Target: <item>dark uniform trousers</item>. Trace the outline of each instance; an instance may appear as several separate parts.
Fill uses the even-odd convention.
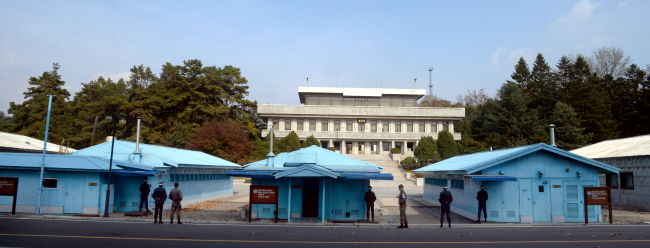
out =
[[[164,203],[155,203],[155,207],[154,218],[156,218],[162,221],[162,217],[163,207]]]
[[[483,211],[483,212],[485,219],[487,219],[486,204],[486,202],[479,202],[478,213],[478,218],[476,219],[480,220],[481,215],[481,211]]]
[[[139,209],[140,211],[142,208],[144,203],[144,205],[146,210],[149,211],[148,204],[148,193],[144,193],[146,194],[141,194],[140,204]]]
[[[440,220],[441,226],[444,221],[444,216],[446,213],[448,223],[451,223],[450,212],[450,205],[442,205],[441,208]]]
[[[372,219],[374,222],[374,203],[367,203],[367,219],[369,220],[372,215]]]

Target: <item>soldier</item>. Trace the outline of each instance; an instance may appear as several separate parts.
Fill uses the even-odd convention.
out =
[[[172,201],[171,212],[171,220],[170,224],[173,224],[173,220],[174,214],[175,212],[177,216],[177,222],[178,224],[182,224],[180,220],[181,216],[181,202],[183,198],[182,192],[178,189],[179,184],[175,182],[174,186],[175,188],[170,192],[169,197],[173,202]]]
[[[376,193],[372,192],[372,188],[373,187],[369,186],[364,198],[365,202],[366,200],[367,208],[367,219],[369,222],[370,218],[372,212],[372,220],[374,223],[374,203],[376,200],[377,199],[375,194]]]
[[[450,207],[450,205],[453,200],[452,194],[448,191],[447,190],[447,186],[443,186],[443,190],[440,194],[439,197],[439,201],[441,205],[440,226],[442,229],[444,220],[444,216],[446,213],[449,228],[451,228]]]
[[[406,209],[407,205],[406,203],[407,199],[407,195],[405,194],[403,185],[401,184],[399,185],[400,195],[399,193],[398,198],[400,213],[400,221],[401,225],[396,228],[408,228],[408,224],[406,216]]]
[[[150,212],[150,210],[148,208],[148,196],[150,192],[150,185],[146,183],[148,182],[146,178],[145,178],[143,183],[140,185],[141,197],[140,202],[139,211],[142,211],[143,204],[144,204],[146,212]]]
[[[152,195],[152,197],[155,201],[155,209],[154,216],[155,220],[154,223],[156,223],[163,224],[162,219],[162,217],[163,205],[167,197],[166,191],[163,187],[163,182],[159,182],[159,187],[155,189]]]
[[[477,194],[476,200],[477,199],[479,204],[478,211],[478,218],[477,223],[479,223],[482,221],[480,220],[481,214],[481,210],[482,210],[484,214],[485,222],[487,221],[486,202],[488,199],[488,194],[484,189],[484,185],[481,185],[480,189],[481,189]]]

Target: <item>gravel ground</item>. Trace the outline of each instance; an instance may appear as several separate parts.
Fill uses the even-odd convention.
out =
[[[650,222],[650,212],[640,211],[634,210],[616,209],[612,209],[613,221],[616,223],[635,223]],[[609,215],[609,212],[607,206],[601,206],[601,210],[603,217]]]

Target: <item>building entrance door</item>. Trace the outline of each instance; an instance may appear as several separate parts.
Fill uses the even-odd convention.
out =
[[[565,202],[565,221],[570,222],[584,222],[584,187],[593,187],[594,183],[586,181],[572,180],[564,180]],[[588,205],[589,222],[597,222],[598,216],[595,205]]]
[[[307,178],[303,179],[302,202],[302,217],[318,217],[319,195],[319,180],[316,178]]]
[[[519,211],[520,207],[519,200],[519,185],[517,181],[509,181],[503,182],[502,211],[503,215],[502,222],[520,222]]]
[[[84,187],[85,178],[83,174],[77,173],[67,173],[68,177],[65,190],[65,196],[64,213],[83,213]]]
[[[365,149],[366,145],[365,147],[366,142],[358,142],[358,154],[365,154]]]
[[[550,181],[536,180],[532,182],[533,211],[533,222],[552,222],[551,209],[550,184],[549,182]]]

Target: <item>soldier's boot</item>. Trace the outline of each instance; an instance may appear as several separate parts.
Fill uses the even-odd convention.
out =
[[[157,218],[154,219],[154,224],[157,224],[158,222]]]
[[[171,224],[173,224],[173,218],[171,218],[170,223]]]
[[[440,228],[444,227],[443,226],[443,223],[441,221]]]
[[[405,223],[404,228],[408,228],[408,223]]]
[[[182,224],[182,223],[179,218],[177,221],[177,224]]]
[[[404,224],[402,223],[401,225],[396,228],[404,228]]]
[[[451,228],[451,223],[448,223],[448,227]]]

